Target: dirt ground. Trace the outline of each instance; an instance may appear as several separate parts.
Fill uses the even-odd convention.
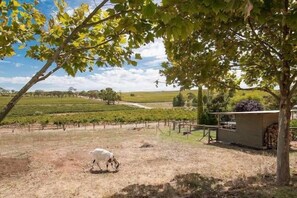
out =
[[[0,135],[0,197],[116,197],[246,197],[266,197],[270,197],[274,189],[279,190],[272,184],[275,178],[276,160],[274,153],[265,151],[259,151],[220,144],[206,145],[200,142],[189,143],[173,140],[161,134],[154,129],[147,129],[135,130],[127,128],[121,129],[109,129],[93,131],[54,131],[11,134],[5,133]],[[92,160],[89,152],[96,147],[105,148],[113,152],[121,164],[118,171],[89,171]],[[293,176],[297,173],[297,155],[294,151],[291,155],[291,168]],[[292,190],[297,188],[297,179],[293,178],[293,184],[289,189],[293,197],[297,191]],[[149,143],[150,147],[141,147]],[[268,185],[270,188],[261,188]],[[105,166],[102,162],[101,168]]]

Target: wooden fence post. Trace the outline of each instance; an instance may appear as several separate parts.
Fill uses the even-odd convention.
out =
[[[210,129],[208,129],[208,144],[210,144]]]

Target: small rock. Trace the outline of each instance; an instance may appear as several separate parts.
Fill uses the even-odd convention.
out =
[[[140,148],[146,148],[153,147],[153,145],[148,143],[144,143],[141,147],[140,145]]]

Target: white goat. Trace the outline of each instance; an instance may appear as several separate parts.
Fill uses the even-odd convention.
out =
[[[108,169],[109,162],[113,168],[117,170],[118,169],[120,164],[116,159],[113,154],[113,153],[101,148],[97,148],[90,152],[92,154],[93,158],[92,170],[94,166],[95,161],[96,163],[100,169],[101,170],[102,170],[99,163],[101,161],[105,161],[106,163],[106,167],[107,171]],[[113,164],[114,162],[114,166]]]

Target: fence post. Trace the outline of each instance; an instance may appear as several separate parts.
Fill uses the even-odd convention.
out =
[[[208,130],[208,144],[210,144],[210,127]]]

